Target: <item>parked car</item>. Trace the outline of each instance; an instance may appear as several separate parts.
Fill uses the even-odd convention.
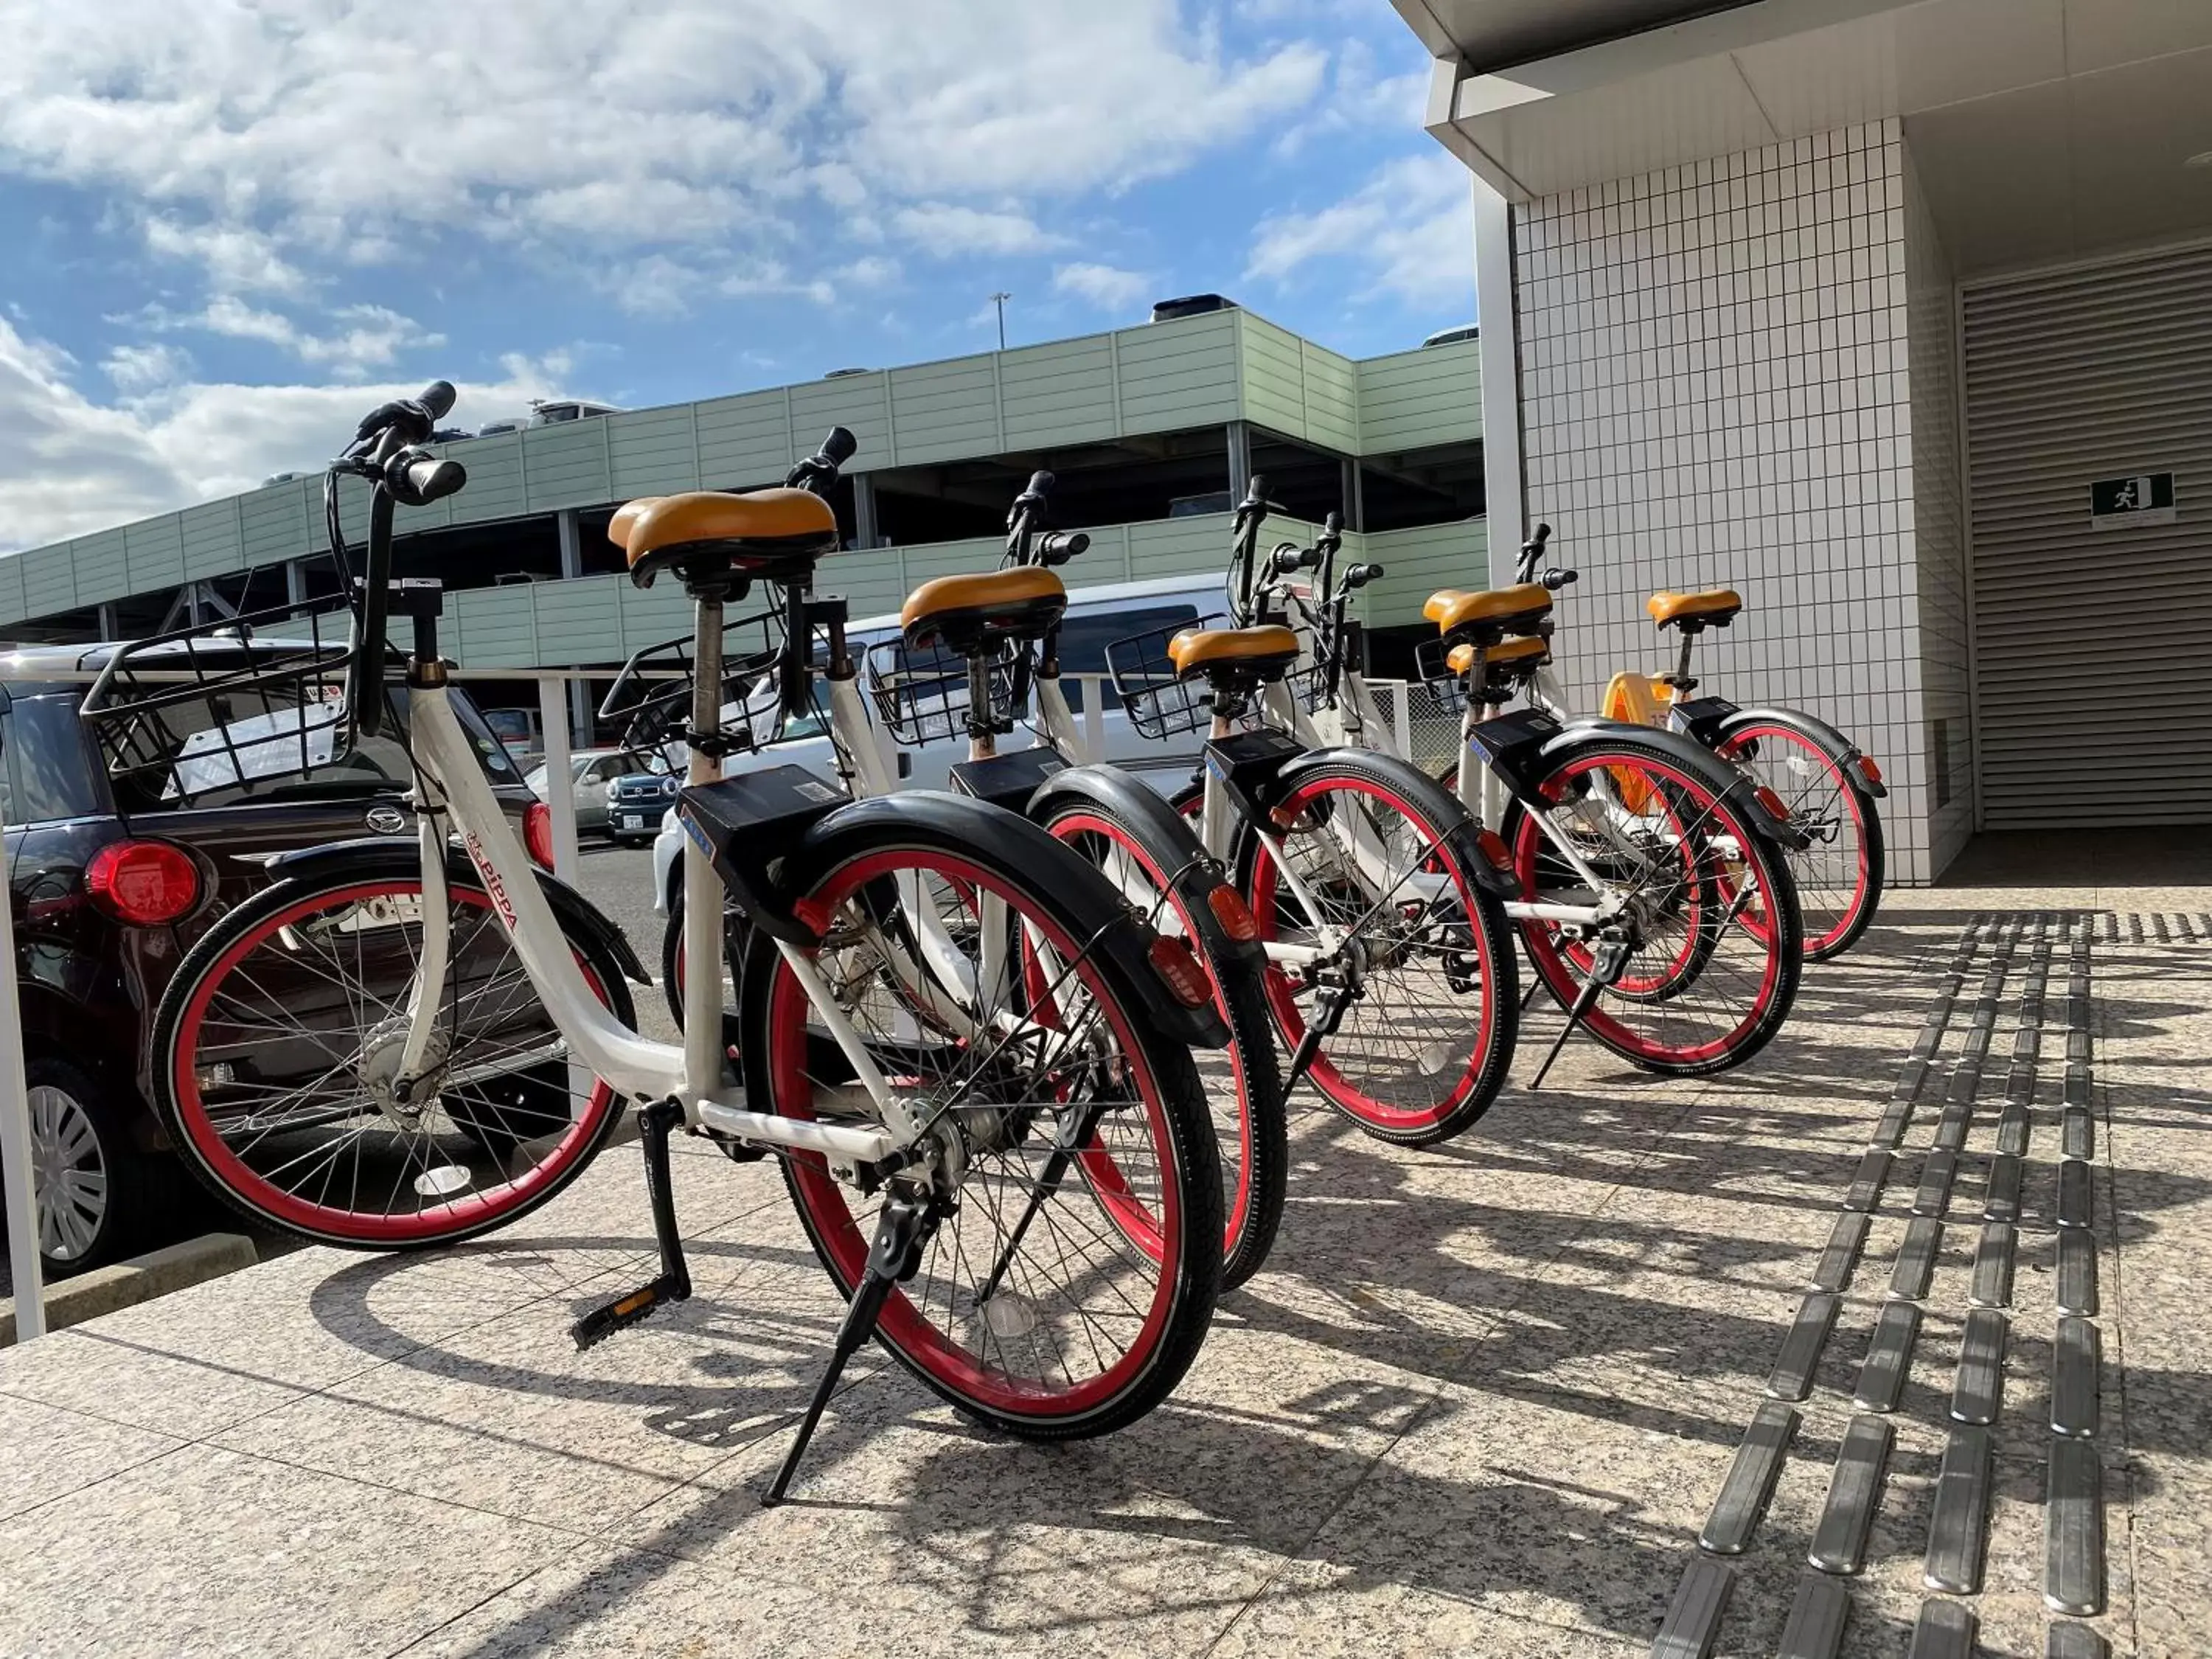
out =
[[[611,834],[610,814],[617,782],[629,775],[640,772],[651,763],[650,757],[633,750],[613,748],[593,748],[577,751],[572,755],[570,770],[577,833]],[[550,801],[548,766],[542,762],[527,774],[526,782],[538,799]]]
[[[534,400],[529,424],[532,428],[547,426],[603,416],[623,412],[618,406],[580,399],[560,399],[556,400]]]
[[[483,716],[501,739],[511,758],[527,774],[537,769],[545,757],[540,714],[536,708],[510,707],[483,709]]]
[[[1059,642],[1063,676],[1104,675],[1108,645],[1131,636],[1218,616],[1224,608],[1222,578],[1218,574],[1200,574],[1072,589]],[[1138,770],[1164,793],[1172,793],[1188,781],[1199,759],[1200,738],[1188,735],[1161,743],[1140,736],[1108,688],[1097,726],[1103,759]],[[763,750],[734,754],[724,764],[726,776],[773,765],[798,764],[822,772],[835,771],[834,749],[823,720],[813,715],[787,728],[784,740]],[[893,750],[894,766],[902,787],[945,789],[953,764],[967,757],[965,739],[955,738]],[[665,915],[675,900],[684,838],[672,810],[676,790],[669,787],[653,842],[653,902]],[[876,646],[899,639],[898,618],[891,614],[853,623],[848,633],[870,677],[886,665],[897,668],[896,653],[878,653]],[[1068,680],[1062,687],[1072,713],[1087,726],[1086,706],[1095,684]],[[617,829],[629,814],[617,802]]]
[[[653,839],[658,834],[665,816],[674,803],[680,787],[681,779],[665,767],[656,770],[634,770],[612,781],[606,787],[605,805],[608,815],[607,833],[617,844],[628,845]]]
[[[92,726],[80,713],[89,673],[104,667],[118,646],[35,646],[0,653],[0,822],[9,875],[45,1271],[60,1277],[173,1238],[197,1188],[175,1160],[151,1107],[148,1025],[180,956],[214,920],[262,884],[266,856],[337,840],[415,833],[403,796],[413,781],[405,752],[389,737],[363,742],[301,778],[256,780],[255,790],[214,788],[180,806],[173,783],[216,751],[173,707],[161,724],[180,740],[161,753],[137,748],[138,767],[126,783],[112,777]],[[521,819],[532,805],[520,770],[475,708],[456,691],[454,704],[502,805]],[[298,648],[267,640],[234,647],[242,665],[266,649]],[[192,643],[204,665],[222,660],[203,636]],[[405,702],[394,697],[386,731],[400,730]],[[254,720],[268,720],[257,691]]]

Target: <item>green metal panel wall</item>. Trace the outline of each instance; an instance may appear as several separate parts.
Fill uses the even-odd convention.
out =
[[[793,463],[792,412],[787,392],[778,389],[711,400],[693,405],[696,412],[698,487],[726,489],[761,483],[782,477]]]
[[[79,538],[71,544],[76,604],[88,606],[129,592],[125,531],[118,529]]]
[[[1479,437],[1481,430],[1479,342],[1469,341],[1362,361],[1356,364],[1362,453],[1383,453]]]
[[[101,597],[116,598],[174,586],[185,580],[185,559],[180,516],[173,514],[129,526],[125,532],[128,568],[122,592]]]
[[[1384,575],[1363,592],[1360,615],[1372,627],[1398,626],[1419,621],[1422,605],[1431,592],[1446,587],[1480,588],[1489,586],[1486,519],[1475,519],[1455,523],[1370,534],[1360,538],[1363,557],[1383,566]]]
[[[997,365],[993,356],[984,355],[898,369],[889,374],[896,459],[900,465],[917,465],[995,452],[1002,447]]]
[[[1121,428],[1129,434],[1168,431],[1223,422],[1239,417],[1242,403],[1238,381],[1237,313],[1221,313],[1120,332],[1115,340],[1120,380]]]
[[[240,527],[242,504],[238,498],[203,503],[178,514],[185,580],[203,580],[227,573],[239,567],[241,543]]]
[[[684,404],[605,417],[601,422],[605,430],[610,472],[608,498],[616,501],[698,488],[700,473],[695,404]]]
[[[470,441],[448,449],[470,469],[470,488],[449,501],[399,513],[402,533],[513,519],[692,488],[743,488],[775,482],[835,423],[849,427],[859,441],[854,471],[1202,427],[1241,417],[1342,453],[1381,453],[1473,437],[1480,432],[1480,374],[1472,343],[1355,363],[1239,310],[968,357]],[[285,561],[321,550],[320,480],[305,478],[128,526],[118,546],[106,534],[0,560],[0,624]],[[1189,568],[1202,537],[1191,520],[1097,532],[1090,564],[1100,580]],[[848,585],[856,601],[894,603],[909,585],[901,555],[851,555]],[[362,491],[349,488],[343,498],[348,533],[359,537],[366,521]]]
[[[1108,439],[1118,434],[1115,337],[1102,335],[1012,350],[1001,356],[1000,371],[1006,445],[1012,449],[1031,449]]]

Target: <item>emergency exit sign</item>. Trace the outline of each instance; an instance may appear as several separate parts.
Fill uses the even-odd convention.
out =
[[[2092,528],[2103,529],[2174,524],[2176,520],[2174,476],[2171,471],[2097,481],[2092,483]]]

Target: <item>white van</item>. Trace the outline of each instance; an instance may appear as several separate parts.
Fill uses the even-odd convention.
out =
[[[1190,779],[1200,758],[1204,734],[1193,732],[1158,742],[1139,736],[1103,678],[1107,671],[1108,645],[1130,636],[1219,617],[1224,607],[1220,574],[1195,574],[1071,589],[1059,643],[1063,692],[1078,722],[1103,737],[1100,758],[1137,771],[1164,794],[1172,794]],[[799,764],[823,773],[835,773],[833,744],[819,719],[795,722],[785,741],[758,750],[733,756],[725,763],[726,776],[772,765]],[[966,738],[957,736],[918,747],[896,747],[891,751],[901,787],[942,789],[948,786],[951,766],[967,757]],[[654,906],[665,914],[672,896],[683,836],[671,808],[653,844]],[[851,649],[872,677],[872,647],[901,635],[896,614],[866,618],[848,625]],[[1098,726],[1090,722],[1089,698],[1103,692]],[[1028,746],[1026,730],[1018,729],[1007,746]],[[865,700],[874,720],[872,696]]]

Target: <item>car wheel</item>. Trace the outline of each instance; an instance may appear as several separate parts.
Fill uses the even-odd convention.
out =
[[[61,1060],[38,1057],[26,1066],[41,1260],[46,1276],[61,1278],[126,1256],[172,1223],[179,1209],[179,1184],[167,1155],[146,1152],[135,1143],[127,1116],[103,1088],[81,1070]]]

